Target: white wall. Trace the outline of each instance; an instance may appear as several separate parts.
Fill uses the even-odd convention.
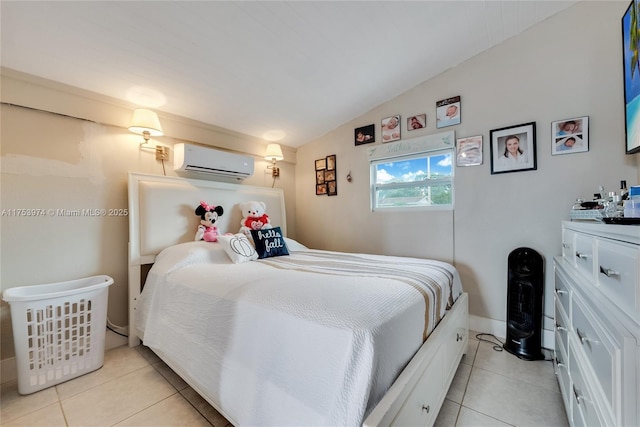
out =
[[[470,294],[471,315],[498,321],[506,321],[506,300],[507,256],[515,247],[528,246],[540,252],[546,259],[545,290],[545,313],[552,317],[553,268],[552,257],[560,253],[560,222],[568,219],[570,209],[576,197],[591,197],[600,185],[613,192],[624,178],[628,184],[640,182],[640,155],[624,155],[624,122],[620,19],[629,2],[589,2],[580,3],[498,46],[479,55],[397,97],[298,150],[296,181],[299,240],[310,246],[336,250],[361,251],[435,258],[453,261],[461,273],[464,286]],[[353,128],[375,123],[378,142],[381,119],[399,113],[403,120],[402,139],[454,129],[457,137],[484,135],[484,165],[455,169],[455,213],[429,212],[383,214],[369,212],[369,167],[366,154],[367,145],[353,146]],[[490,175],[489,139],[490,130],[535,121],[537,126],[537,171]],[[551,121],[588,115],[590,119],[590,150],[586,153],[551,156]],[[338,197],[315,196],[313,160],[330,154],[337,154],[338,174]],[[462,123],[442,130],[435,127],[435,101],[457,95],[462,96]],[[404,126],[406,117],[426,112],[428,124],[426,130],[407,132]],[[354,180],[349,184],[345,178],[349,170]]]

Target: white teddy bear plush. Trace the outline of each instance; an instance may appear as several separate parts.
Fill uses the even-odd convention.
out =
[[[266,213],[266,205],[264,202],[256,201],[250,201],[239,204],[243,217],[241,223],[241,227],[239,232],[251,237],[251,230],[255,230],[268,229],[272,228],[268,215]]]

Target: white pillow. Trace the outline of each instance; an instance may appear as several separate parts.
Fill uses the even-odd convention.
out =
[[[216,243],[201,241],[195,242],[191,241],[174,245],[166,248],[159,253],[154,261],[154,265],[157,265],[170,271],[184,266],[208,263],[228,263],[228,258],[223,250]]]
[[[218,236],[218,241],[233,263],[242,263],[258,259],[258,254],[246,235],[242,233],[238,233],[233,235],[224,235]]]
[[[290,251],[303,251],[308,250],[308,247],[292,239],[285,237],[284,239],[287,246]]]

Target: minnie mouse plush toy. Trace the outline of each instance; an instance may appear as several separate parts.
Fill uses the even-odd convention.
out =
[[[195,235],[195,241],[203,240],[209,242],[216,242],[219,234],[218,229],[214,224],[223,213],[223,208],[220,206],[209,205],[202,200],[195,210],[195,214],[201,217],[200,224]]]

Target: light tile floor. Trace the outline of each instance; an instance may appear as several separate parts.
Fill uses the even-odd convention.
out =
[[[18,396],[16,382],[2,383],[0,399],[0,426],[208,426],[222,427],[230,426],[227,420],[198,395],[149,350],[141,346],[133,349],[123,346],[105,352],[105,365],[97,371],[27,396]],[[471,331],[468,350],[458,370],[436,422],[437,427],[498,426],[568,426],[567,420],[551,362],[545,361],[529,362],[521,360],[506,352],[496,352],[489,343],[474,339],[477,334]]]

